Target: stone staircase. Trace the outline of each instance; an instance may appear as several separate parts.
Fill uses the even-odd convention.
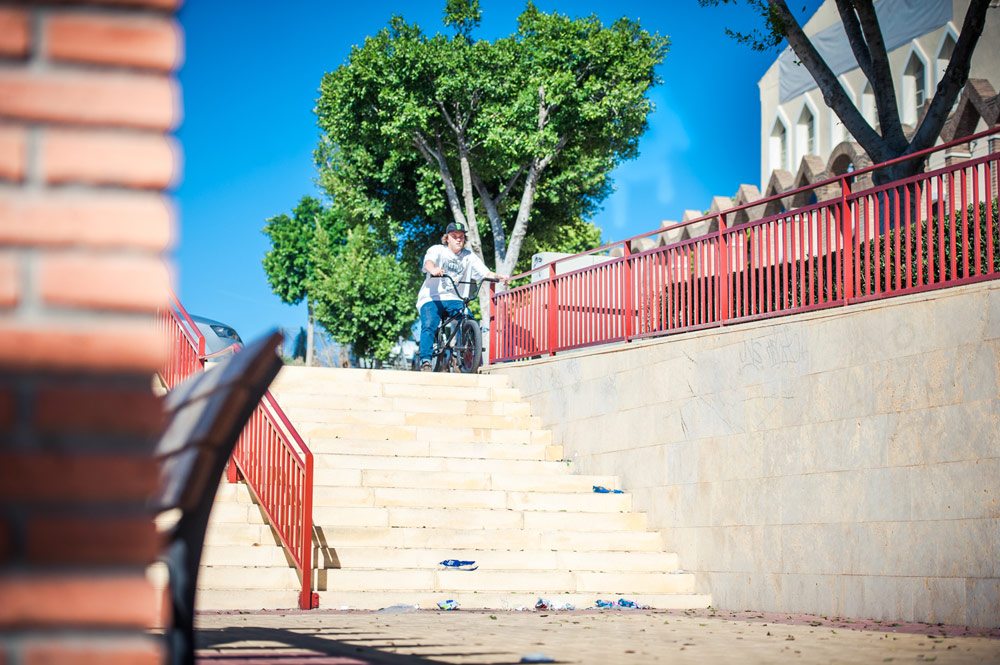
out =
[[[504,376],[285,367],[271,389],[314,454],[315,573],[321,608],[375,609],[399,603],[433,608],[439,600],[454,599],[464,608],[531,608],[539,597],[584,608],[601,599],[624,597],[658,608],[706,607],[711,597],[694,593],[693,575],[679,571],[676,554],[665,552],[660,533],[647,530],[645,514],[633,511],[630,494],[594,494],[593,486],[617,487],[616,477],[574,475],[561,452]],[[198,608],[205,609],[295,608],[298,577],[245,486],[222,484],[210,525],[199,581]],[[445,559],[475,560],[476,571],[446,569],[438,564]]]

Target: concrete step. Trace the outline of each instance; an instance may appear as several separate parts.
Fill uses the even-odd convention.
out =
[[[458,420],[463,427],[491,429],[538,429],[542,426],[539,418],[527,415],[495,415],[491,414],[479,415],[376,410],[368,411],[357,409],[332,411],[328,409],[289,407],[282,405],[283,410],[299,431],[319,428],[330,422],[347,425],[399,426],[403,425],[440,427],[449,420]]]
[[[448,559],[474,560],[481,570],[559,570],[606,572],[675,572],[679,564],[676,554],[663,552],[605,552],[536,550],[436,549],[369,547],[349,547],[327,548],[316,547],[312,553],[316,568],[369,569],[437,569],[441,561]],[[288,568],[294,565],[283,549],[276,545],[261,545],[250,547],[239,545],[210,545],[205,548],[201,564],[208,566],[241,566],[251,568],[279,567]]]
[[[480,570],[472,571],[410,569],[404,570],[368,570],[326,569],[318,571],[317,588],[321,591],[332,589],[340,591],[396,591],[487,592],[496,591],[546,594],[553,593],[635,594],[640,592],[657,594],[690,593],[694,591],[694,576],[689,573],[618,573],[535,570]],[[280,569],[254,569],[253,580],[246,580],[247,588],[279,588],[290,576],[296,580],[294,572],[287,575]],[[243,568],[230,569],[205,567],[206,587],[236,585],[246,576]]]
[[[313,469],[363,469],[429,471],[462,471],[542,474],[546,473],[561,474],[566,466],[565,462],[547,462],[543,460],[508,459],[494,459],[458,457],[367,455],[350,455],[335,453],[328,453],[320,455],[313,454]]]
[[[612,476],[557,475],[552,473],[537,474],[481,471],[416,471],[404,469],[370,470],[348,469],[315,469],[314,474],[315,484],[332,486],[343,485],[373,487],[419,488],[434,490],[458,489],[473,490],[493,489],[515,491],[571,492],[591,493],[594,485],[612,486],[616,484],[616,478]]]
[[[626,512],[604,513],[587,513],[509,510],[503,509],[438,508],[345,506],[341,507],[313,507],[314,524],[335,528],[344,526],[379,527],[427,527],[475,530],[480,529],[517,529],[521,528],[547,530],[551,532],[588,530],[600,533],[642,530],[647,526],[645,513]]]
[[[418,385],[424,386],[493,387],[508,387],[510,382],[508,377],[498,374],[473,374],[427,373],[409,371],[295,366],[284,366],[273,383],[278,387],[308,383],[358,384],[362,383]]]
[[[438,601],[455,600],[462,609],[487,609],[503,611],[533,608],[541,594],[508,592],[457,592],[451,593],[400,591],[379,591],[357,592],[340,590],[320,591],[320,608],[339,609],[375,610],[396,605],[415,605],[424,610],[436,610]],[[644,593],[625,596],[630,600],[656,609],[692,609],[705,608],[711,605],[710,595],[690,593],[684,594],[650,594]],[[544,598],[557,605],[570,603],[578,609],[594,608],[597,598],[613,601],[622,596],[611,594],[577,593],[544,593]]]
[[[314,455],[314,459],[324,454],[336,454],[419,457],[423,456],[446,457],[469,457],[485,459],[523,458],[556,461],[563,459],[563,449],[561,445],[547,444],[517,443],[502,444],[496,443],[437,442],[410,440],[405,441],[385,440],[342,439],[330,438],[308,437],[307,444]]]
[[[467,592],[447,593],[428,591],[360,591],[329,590],[319,592],[321,609],[341,610],[375,610],[396,605],[416,605],[425,610],[437,610],[437,602],[452,599],[463,609],[488,609],[502,611],[533,608],[540,595],[536,593],[484,592]],[[201,588],[197,590],[196,605],[200,610],[296,609],[298,600],[298,589],[276,590],[245,590]],[[711,596],[703,594],[643,594],[625,595],[629,600],[658,609],[695,609],[711,606]],[[614,601],[622,595],[588,593],[545,594],[544,598],[557,605],[570,603],[578,609],[593,608],[597,599]]]
[[[322,393],[300,392],[294,391],[275,393],[283,409],[287,412],[299,409],[327,414],[327,418],[338,418],[346,412],[356,412],[375,413],[393,412],[448,415],[452,416],[469,415],[530,416],[530,406],[527,402],[515,401],[488,401],[465,399],[427,399],[426,396],[409,398],[404,397],[390,398],[379,396],[365,396],[346,394],[334,397]]]
[[[662,552],[598,552],[538,550],[512,550],[420,548],[350,547],[339,547],[332,549],[318,548],[314,558],[318,567],[352,569],[391,569],[395,568],[436,569],[444,559],[474,560],[481,570],[558,570],[608,572],[623,571],[672,573],[678,569],[677,554]],[[263,565],[276,565],[285,559],[272,555],[256,557]],[[238,553],[234,551],[231,559],[236,566]],[[217,556],[220,562],[225,561],[222,551]]]
[[[195,605],[199,611],[245,610],[249,611],[263,609],[297,609],[298,603],[299,587],[284,589],[223,589],[201,588],[197,589]]]
[[[318,439],[340,439],[406,442],[410,441],[435,443],[448,442],[512,444],[541,444],[548,445],[552,443],[551,431],[539,429],[507,428],[447,427],[438,423],[431,426],[306,422],[292,420],[293,424],[298,432],[308,443]]]
[[[443,548],[473,550],[541,550],[656,552],[663,552],[663,541],[659,532],[632,531],[608,532],[500,528],[496,529],[459,529],[443,527],[334,527],[316,526],[320,546],[327,548],[358,547],[429,548]],[[275,539],[269,534],[263,535],[240,525],[223,525],[213,535],[217,543],[235,544],[240,537],[247,537],[258,543],[272,543]],[[245,533],[240,528],[248,529]]]

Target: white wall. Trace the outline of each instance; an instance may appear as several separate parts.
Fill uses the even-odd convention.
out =
[[[696,572],[701,591],[711,593],[717,607],[995,626],[1000,622],[1000,282],[995,281],[949,290],[571,354],[489,369],[510,376],[581,473],[616,474],[680,558],[681,567]]]

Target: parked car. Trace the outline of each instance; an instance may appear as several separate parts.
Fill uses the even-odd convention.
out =
[[[220,354],[234,344],[244,345],[242,339],[234,328],[224,323],[204,317],[192,314],[190,317],[205,338],[205,353],[209,360],[218,359],[217,355],[226,356],[226,354]]]

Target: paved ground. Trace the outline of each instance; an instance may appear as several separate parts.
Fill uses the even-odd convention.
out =
[[[621,610],[495,612],[481,611],[388,611],[374,612],[317,610],[309,612],[292,611],[205,613],[198,615],[199,662],[205,665],[332,665],[450,663],[503,664],[525,662],[588,663],[607,665],[642,663],[936,663],[1000,663],[1000,629],[978,630],[954,626],[850,621],[805,615],[782,615],[746,612]]]

